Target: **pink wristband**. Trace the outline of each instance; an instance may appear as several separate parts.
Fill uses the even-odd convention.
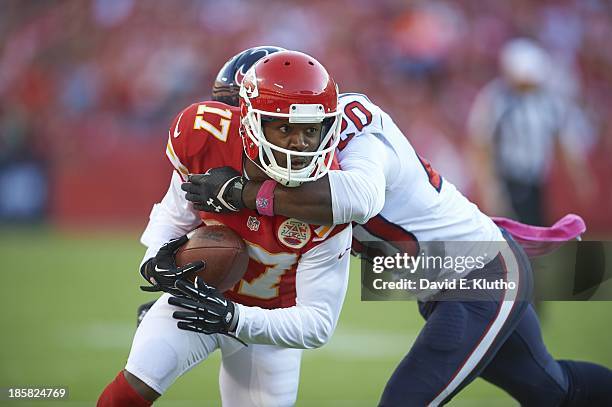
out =
[[[257,212],[261,215],[270,216],[274,216],[274,191],[276,187],[277,182],[273,180],[268,180],[263,183],[258,192],[256,198],[256,206]]]

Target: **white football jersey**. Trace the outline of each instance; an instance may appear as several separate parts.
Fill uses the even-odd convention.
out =
[[[343,173],[354,173],[356,182],[347,182],[332,171],[330,177],[335,224],[353,221],[360,223],[354,225],[354,240],[361,241],[383,240],[388,241],[415,240],[419,242],[436,241],[476,241],[487,242],[504,240],[500,231],[489,217],[484,214],[449,182],[437,173],[424,158],[418,156],[407,138],[394,123],[391,117],[362,94],[349,93],[340,95],[340,106],[343,110],[342,132],[338,150],[338,158]],[[382,191],[376,189],[377,185],[385,185],[384,199],[381,203]]]

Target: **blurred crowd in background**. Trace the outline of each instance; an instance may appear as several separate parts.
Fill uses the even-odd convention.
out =
[[[0,14],[0,219],[37,219],[85,224],[99,222],[144,225],[152,203],[160,199],[169,178],[170,168],[165,162],[164,148],[168,126],[173,116],[189,103],[208,99],[213,80],[222,63],[240,50],[257,45],[275,45],[310,53],[326,66],[344,92],[363,92],[392,116],[422,156],[427,157],[440,172],[476,201],[482,201],[474,185],[479,166],[473,160],[467,123],[470,110],[479,91],[499,74],[499,52],[507,41],[517,37],[529,37],[546,50],[554,62],[545,76],[561,96],[572,100],[581,108],[585,170],[595,187],[587,200],[575,191],[565,168],[552,164],[546,202],[548,222],[569,210],[585,216],[593,232],[612,232],[612,182],[612,129],[609,118],[612,107],[612,4],[604,0],[428,1],[391,0],[207,1],[68,0],[53,2],[4,0]]]

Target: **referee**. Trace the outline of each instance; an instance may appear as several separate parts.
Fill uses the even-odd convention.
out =
[[[588,136],[589,128],[582,112],[569,97],[552,89],[549,79],[555,67],[547,53],[533,41],[525,39],[513,39],[504,46],[500,55],[500,76],[489,83],[480,91],[469,115],[468,128],[476,156],[474,160],[478,193],[485,210],[492,215],[513,214],[519,221],[534,225],[543,225],[545,221],[543,205],[543,195],[548,174],[555,155],[555,146],[558,144],[574,186],[568,183],[568,190],[575,190],[583,200],[592,194],[592,184],[585,161],[585,142],[580,138]]]

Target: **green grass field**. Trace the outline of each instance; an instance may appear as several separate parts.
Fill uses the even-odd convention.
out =
[[[46,229],[11,230],[0,230],[0,296],[2,303],[0,361],[0,387],[49,386],[68,386],[70,394],[67,402],[33,402],[0,400],[0,405],[49,405],[92,406],[103,388],[123,366],[126,360],[135,328],[135,310],[139,304],[155,297],[137,289],[141,282],[137,267],[144,251],[138,242],[136,233],[56,233]],[[322,349],[304,352],[298,406],[375,406],[387,379],[400,359],[407,351],[423,323],[413,302],[360,302],[358,263],[355,259],[352,266],[352,279],[340,322],[332,341]],[[612,366],[612,302],[570,303],[547,303],[544,324],[544,336],[551,353],[557,357],[590,360]],[[219,353],[178,380],[156,405],[165,406],[220,405],[218,386]],[[452,401],[454,406],[511,406],[517,404],[502,392],[478,379]]]

